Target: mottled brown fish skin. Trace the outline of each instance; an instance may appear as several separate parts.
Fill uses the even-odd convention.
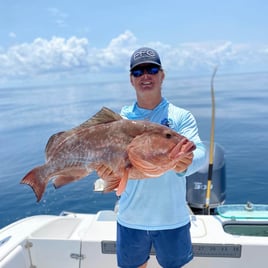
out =
[[[105,107],[90,119],[79,126],[67,131],[58,133],[51,136],[46,147],[46,163],[31,170],[20,182],[31,186],[35,194],[38,202],[40,201],[45,190],[47,183],[53,179],[54,186],[57,188],[69,183],[80,179],[88,175],[94,170],[107,182],[106,191],[111,191],[118,187],[118,194],[121,194],[125,187],[128,179],[141,179],[151,177],[156,177],[173,168],[175,164],[168,156],[172,149],[181,141],[187,139],[167,127],[147,121],[127,120]],[[189,153],[195,149],[194,145],[189,149]]]

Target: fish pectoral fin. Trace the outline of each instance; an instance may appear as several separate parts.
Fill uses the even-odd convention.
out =
[[[129,172],[129,168],[126,168],[124,172],[124,174],[122,178],[121,179],[116,192],[116,195],[119,196],[123,193],[126,187],[128,179]]]
[[[145,159],[139,159],[135,156],[137,155],[129,154],[129,157],[133,166],[143,174],[147,177],[156,177],[161,175],[166,171],[162,166],[151,163]]]

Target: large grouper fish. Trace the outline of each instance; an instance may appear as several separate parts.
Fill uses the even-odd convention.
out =
[[[31,186],[39,203],[47,185],[50,180],[53,180],[54,187],[57,188],[71,182],[76,181],[86,176],[95,170],[100,177],[105,181],[105,187],[104,191],[108,192],[117,189],[117,195],[119,195],[124,191],[128,179],[139,179],[150,178],[159,176],[168,170],[175,168],[178,159],[173,159],[172,155],[179,153],[182,157],[192,152],[195,148],[195,144],[166,126],[147,121],[139,120],[131,120],[123,119],[120,115],[105,107],[103,107],[100,111],[87,121],[72,129],[52,135],[49,139],[45,149],[46,160],[44,165],[33,168],[20,182]],[[183,144],[179,152],[174,149],[179,143]]]

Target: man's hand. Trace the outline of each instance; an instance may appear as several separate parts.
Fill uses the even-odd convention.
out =
[[[169,156],[169,157],[173,162],[175,159],[175,165],[174,170],[177,172],[181,172],[185,171],[192,162],[193,158],[193,150],[196,148],[194,143],[185,138],[186,139],[183,139],[174,147]]]
[[[193,153],[190,153],[184,157],[179,159],[176,165],[173,169],[174,170],[176,171],[174,172],[181,173],[179,172],[184,172],[192,162],[193,158]]]

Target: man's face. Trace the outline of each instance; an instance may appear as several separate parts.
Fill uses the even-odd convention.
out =
[[[143,93],[150,92],[154,91],[159,93],[161,91],[161,87],[164,77],[165,76],[163,71],[159,66],[150,64],[142,64],[137,66],[131,71],[130,78],[131,83],[137,92],[138,93]]]

